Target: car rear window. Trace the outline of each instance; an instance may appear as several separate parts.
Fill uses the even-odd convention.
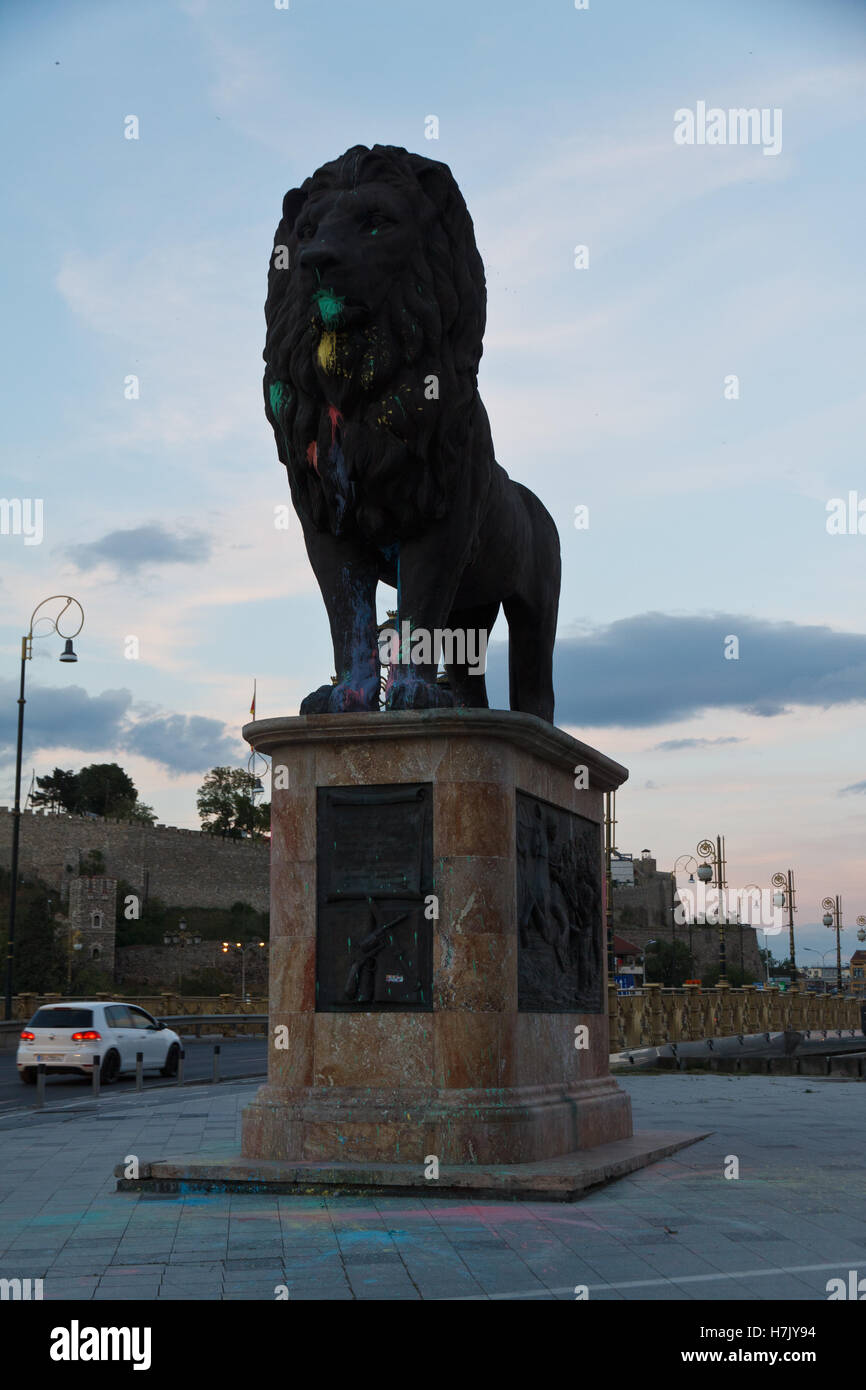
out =
[[[41,1007],[30,1021],[29,1027],[82,1028],[88,1028],[92,1026],[93,1020],[93,1013],[91,1009],[68,1007]]]

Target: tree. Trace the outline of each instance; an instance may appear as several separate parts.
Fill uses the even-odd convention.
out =
[[[147,824],[155,824],[156,816],[153,808],[138,800],[138,792],[130,776],[117,763],[88,765],[77,772],[56,768],[49,776],[36,779],[39,789],[32,797],[33,806],[46,806],[50,811],[72,814],[87,814]]]
[[[74,813],[77,809],[79,791],[78,786],[78,776],[71,770],[64,770],[56,767],[50,775],[36,779],[39,790],[34,793],[31,800],[33,806],[47,806],[52,813]]]
[[[737,966],[728,966],[726,970],[726,976],[729,987],[740,988],[744,985],[756,983],[755,975],[747,968],[742,970]],[[713,964],[702,971],[701,980],[703,986],[710,988],[714,987],[718,984],[720,977],[720,968],[718,964]]]
[[[137,801],[138,793],[132,780],[117,763],[87,765],[77,773],[79,812],[93,814],[101,817],[118,816],[118,812],[127,811]]]
[[[270,803],[257,806],[253,797],[255,778],[243,769],[216,766],[207,775],[197,794],[197,807],[204,831],[228,838],[261,838],[269,826]]]
[[[65,980],[66,956],[56,932],[56,925],[51,917],[47,893],[41,891],[34,894],[21,916],[17,939],[15,944],[14,981],[16,992],[52,992],[62,988]]]
[[[645,954],[646,979],[650,982],[660,983],[666,987],[680,987],[691,975],[691,956],[684,942],[657,939],[647,947]]]

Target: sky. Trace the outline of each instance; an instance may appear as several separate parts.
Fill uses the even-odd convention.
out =
[[[471,211],[488,283],[488,322],[479,380],[500,464],[539,494],[561,531],[563,578],[555,675],[558,724],[630,768],[617,802],[619,849],[650,848],[664,869],[706,837],[725,834],[731,885],[766,884],[775,870],[795,869],[803,948],[829,951],[835,938],[817,924],[824,895],[842,894],[847,951],[866,905],[866,506],[863,267],[866,4],[851,2],[642,0],[543,0],[543,4],[405,0],[148,0],[148,4],[19,2],[0,7],[6,214],[0,226],[4,448],[0,492],[32,506],[19,527],[10,510],[0,542],[0,804],[12,805],[19,647],[33,608],[50,594],[72,593],[85,609],[76,667],[58,663],[58,637],[40,638],[28,665],[24,778],[95,761],[121,761],[162,823],[196,827],[195,790],[213,764],[247,765],[241,732],[256,679],[259,717],[290,714],[333,670],[325,613],[293,513],[288,531],[273,524],[289,490],[260,401],[266,272],[284,192],[353,144],[397,144],[450,165]],[[675,131],[699,105],[765,111],[768,138],[755,144],[676,142]],[[491,704],[505,705],[505,625],[499,620],[489,655]],[[830,532],[844,502],[844,535]]]

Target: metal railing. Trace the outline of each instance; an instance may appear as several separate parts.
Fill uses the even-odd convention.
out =
[[[700,1041],[707,1038],[796,1031],[860,1031],[862,998],[853,996],[825,996],[792,988],[782,993],[776,986],[759,990],[754,986],[705,988],[694,984],[674,989],[652,983],[644,985],[644,994],[610,997],[610,1051],[614,1052],[634,1048],[659,1046],[672,1042]]]

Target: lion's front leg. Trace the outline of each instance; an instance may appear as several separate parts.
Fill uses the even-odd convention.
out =
[[[380,675],[375,600],[378,570],[368,553],[357,542],[343,539],[305,527],[305,540],[309,557],[327,609],[333,642],[336,684],[323,686],[306,697],[299,706],[301,714],[377,711],[379,707]]]
[[[399,561],[398,607],[398,630],[401,640],[400,663],[391,666],[386,687],[386,708],[391,709],[428,708],[454,705],[453,693],[437,681],[436,634],[445,627],[464,568],[470,545],[470,528],[459,524],[452,515],[447,521],[416,540],[401,543]]]

